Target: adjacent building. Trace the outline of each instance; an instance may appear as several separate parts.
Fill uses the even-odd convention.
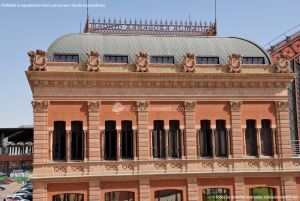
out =
[[[41,201],[151,201],[164,201],[257,200],[299,200],[300,192],[300,159],[292,153],[289,122],[288,86],[293,78],[285,57],[280,57],[283,65],[273,64],[271,56],[258,45],[246,39],[231,37],[217,37],[215,25],[162,23],[88,21],[84,33],[71,34],[60,37],[51,44],[47,51],[38,50],[29,52],[31,64],[26,74],[33,94],[34,132],[34,158],[33,169],[34,201]]]

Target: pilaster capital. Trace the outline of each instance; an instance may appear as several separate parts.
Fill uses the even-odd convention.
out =
[[[48,111],[48,107],[49,103],[48,101],[33,101],[31,102],[33,109],[33,111],[36,112],[46,112]]]
[[[277,111],[282,112],[290,110],[289,109],[289,102],[287,101],[276,101],[276,105]]]
[[[138,101],[137,104],[138,111],[148,111],[149,103],[149,101]]]
[[[240,111],[241,105],[242,105],[242,101],[232,101],[230,102],[231,110],[232,111],[238,111],[236,112]]]
[[[100,108],[101,102],[99,101],[89,101],[88,104],[88,111],[91,112],[98,112],[99,110],[99,106]]]
[[[196,101],[186,101],[184,102],[185,110],[186,111],[195,111]]]

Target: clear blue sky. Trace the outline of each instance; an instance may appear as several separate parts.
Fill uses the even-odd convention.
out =
[[[11,127],[23,125],[32,125],[33,120],[31,103],[32,97],[31,91],[24,72],[30,63],[26,53],[30,50],[41,49],[47,50],[48,46],[59,36],[70,33],[79,32],[80,22],[84,23],[86,14],[84,8],[8,8],[0,7],[0,94],[0,127]],[[218,36],[237,36],[249,39],[256,42],[262,46],[292,27],[300,24],[300,0],[218,0],[217,16],[218,22]],[[105,4],[105,8],[94,8],[90,9],[90,16],[100,17],[150,19],[173,19],[184,20],[188,19],[190,14],[192,20],[213,20],[214,16],[214,0],[90,0],[90,3],[98,3]],[[9,3],[85,3],[85,0],[47,0],[0,0],[0,4]]]

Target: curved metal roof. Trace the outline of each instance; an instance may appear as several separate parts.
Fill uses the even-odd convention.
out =
[[[175,57],[175,63],[182,63],[182,58],[185,53],[193,53],[197,56],[218,56],[219,58],[220,64],[227,64],[229,55],[233,53],[238,53],[245,57],[264,57],[266,64],[271,64],[271,60],[270,56],[263,48],[252,42],[244,39],[233,37],[193,37],[159,36],[133,35],[104,35],[89,33],[76,33],[62,36],[55,40],[48,48],[48,56],[51,61],[53,54],[79,54],[80,61],[86,61],[86,53],[91,50],[101,52],[102,55],[128,55],[130,64],[135,61],[135,54],[141,51],[146,52],[150,55],[169,55]]]

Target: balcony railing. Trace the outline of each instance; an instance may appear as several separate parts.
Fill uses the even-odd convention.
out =
[[[292,155],[294,157],[300,157],[300,144],[299,146],[300,140],[293,140],[291,141]]]

